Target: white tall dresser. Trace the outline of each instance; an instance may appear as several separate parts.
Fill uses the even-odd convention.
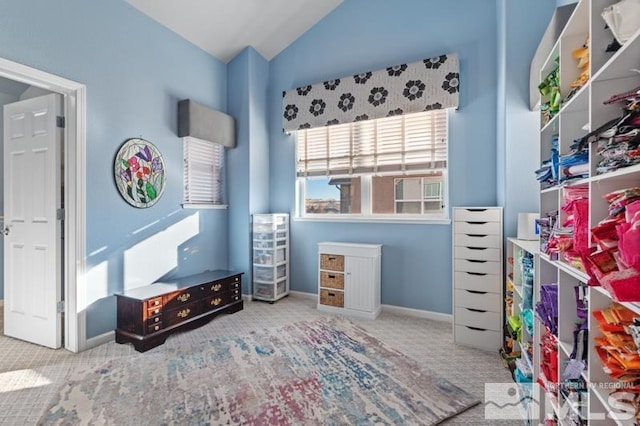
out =
[[[491,350],[498,350],[502,345],[503,255],[502,251],[503,243],[502,207],[454,207],[453,212],[453,290],[453,330],[455,343]]]

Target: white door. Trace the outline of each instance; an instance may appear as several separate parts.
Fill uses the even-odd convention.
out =
[[[376,282],[374,262],[373,258],[352,256],[345,256],[345,269],[346,273],[345,282],[345,296],[344,304],[345,308],[367,312],[373,312],[374,308],[375,288],[374,282]]]
[[[62,299],[61,282],[61,223],[57,218],[57,210],[61,205],[60,164],[62,129],[57,128],[57,117],[62,109],[61,95],[52,94],[5,105],[4,110],[4,286],[5,291],[4,318],[4,331],[6,335],[52,348],[61,348],[61,314],[57,312],[57,303]]]

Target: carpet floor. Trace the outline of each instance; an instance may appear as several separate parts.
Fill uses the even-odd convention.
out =
[[[64,350],[51,350],[9,338],[0,335],[0,425],[35,425],[43,417],[65,386],[92,369],[111,363],[143,362],[153,356],[196,348],[209,341],[247,335],[269,327],[273,328],[333,317],[315,309],[315,301],[295,294],[273,304],[257,302],[246,303],[244,310],[235,314],[221,316],[201,328],[170,337],[165,344],[144,354],[139,354],[129,345],[118,345],[114,341],[75,355]],[[384,312],[377,320],[350,318],[352,322],[368,334],[380,340],[385,346],[406,355],[422,369],[433,371],[440,377],[446,378],[447,382],[468,392],[478,400],[483,401],[485,383],[511,383],[510,374],[502,365],[498,354],[454,345],[452,341],[451,324]],[[442,424],[497,425],[520,425],[520,421],[484,420],[484,405],[481,403],[447,420]],[[148,404],[157,404],[162,409],[162,402],[147,401]]]

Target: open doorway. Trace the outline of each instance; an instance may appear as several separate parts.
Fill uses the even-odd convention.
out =
[[[86,349],[85,314],[82,308],[84,299],[85,247],[85,163],[84,157],[86,141],[86,89],[84,85],[20,64],[0,58],[0,76],[16,85],[23,84],[34,94],[48,92],[62,95],[62,111],[65,118],[62,130],[64,145],[59,164],[62,173],[61,180],[64,184],[64,195],[61,202],[64,207],[60,212],[64,225],[61,235],[62,239],[60,254],[62,269],[61,289],[64,301],[60,308],[64,312],[62,328],[65,338],[63,347],[75,353]]]

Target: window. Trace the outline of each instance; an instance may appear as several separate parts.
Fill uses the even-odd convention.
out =
[[[206,206],[223,205],[223,195],[222,174],[224,162],[224,149],[223,145],[191,137],[184,137],[183,142],[184,168],[184,205],[201,207]]]
[[[370,219],[409,219],[414,220],[447,219],[446,197],[447,191],[447,110],[437,110],[297,131],[296,156],[298,216],[303,217]]]

